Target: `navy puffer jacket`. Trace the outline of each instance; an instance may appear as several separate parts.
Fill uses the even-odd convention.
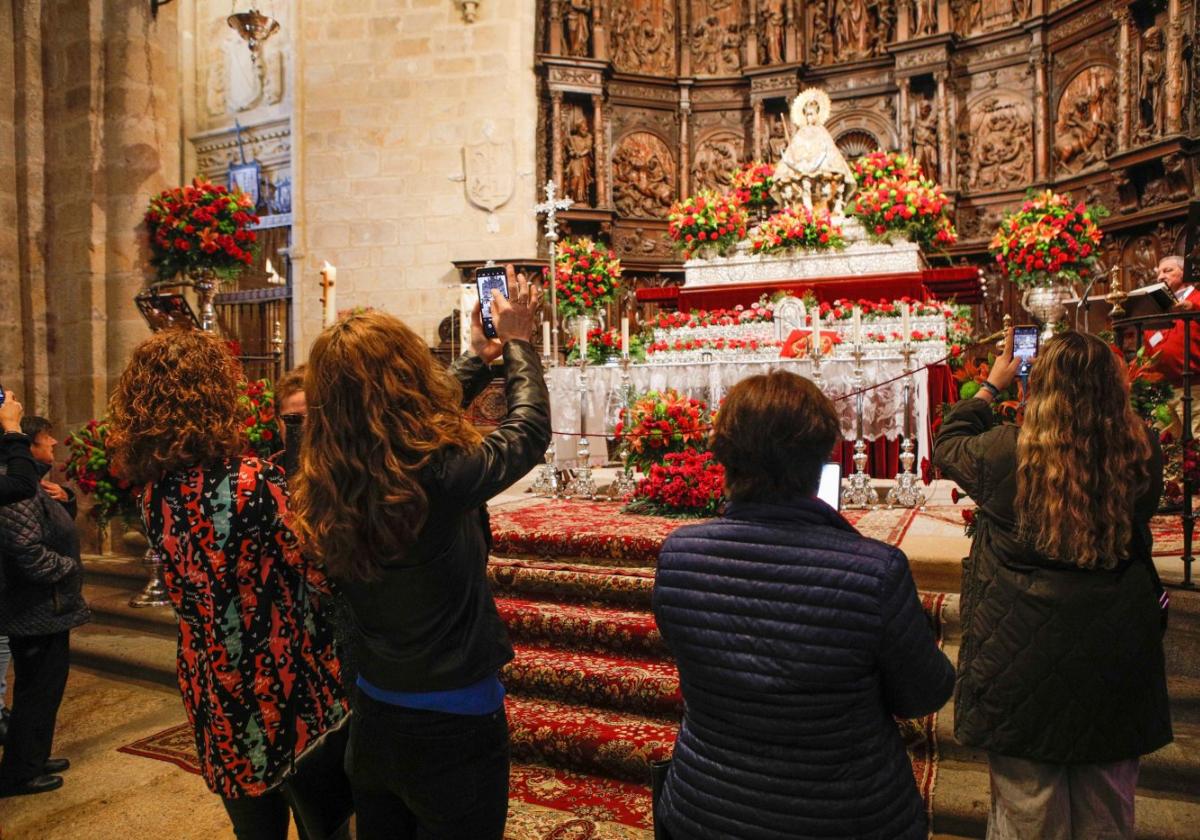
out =
[[[670,772],[655,815],[675,840],[707,838],[781,840],[785,838],[926,838],[925,811],[894,717],[919,717],[941,708],[952,692],[955,669],[936,645],[902,551],[860,535],[836,512],[816,499],[801,499],[783,504],[731,503],[724,517],[674,531],[662,548],[654,591],[654,609],[659,627],[677,661],[686,708]]]

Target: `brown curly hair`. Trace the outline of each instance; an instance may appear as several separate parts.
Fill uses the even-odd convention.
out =
[[[381,563],[402,555],[418,536],[428,514],[428,498],[420,482],[420,472],[440,450],[452,447],[469,448],[482,440],[463,414],[461,385],[434,358],[420,337],[396,318],[378,311],[348,316],[319,335],[311,350],[304,385],[308,410],[299,468],[292,484],[293,529],[308,550],[336,576],[364,580],[376,578]]]
[[[174,329],[156,333],[136,347],[110,399],[108,444],[114,466],[124,478],[137,483],[155,481],[169,472],[215,462],[237,455],[244,450],[243,425],[245,410],[238,403],[241,368],[220,337],[200,331]]]
[[[1149,461],[1153,453],[1146,429],[1131,407],[1126,373],[1114,350],[1093,335],[1069,331],[1046,342],[1033,366],[1029,384],[1029,397],[1017,445],[1017,492],[1015,505],[1022,535],[1042,554],[1086,569],[1099,568],[1112,569],[1129,554],[1134,503],[1150,484]]]

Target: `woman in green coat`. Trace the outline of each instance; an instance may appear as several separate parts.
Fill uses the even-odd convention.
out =
[[[1070,332],[1047,341],[1032,367],[1023,426],[995,425],[990,403],[1017,375],[1010,329],[1003,352],[978,395],[949,411],[934,446],[934,463],[977,502],[976,530],[963,575],[963,636],[955,695],[955,735],[962,744],[988,750],[992,792],[988,840],[1131,838],[1138,758],[1172,741],[1165,673],[1158,580],[1152,564],[1149,523],[1161,493],[1161,455],[1157,440],[1132,411],[1123,363],[1110,347],[1092,335]]]

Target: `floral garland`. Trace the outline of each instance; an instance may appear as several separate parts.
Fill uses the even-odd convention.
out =
[[[748,208],[766,207],[775,204],[770,192],[774,184],[773,175],[775,168],[771,165],[757,160],[746,164],[732,174],[731,189],[738,202]]]
[[[626,465],[647,472],[651,466],[663,462],[664,456],[706,445],[711,423],[711,414],[705,402],[681,395],[672,388],[661,392],[651,391],[638,398],[631,406],[623,409],[614,430],[618,443],[628,441]]]
[[[897,234],[923,247],[945,248],[957,242],[957,232],[948,214],[950,201],[938,184],[922,180],[900,178],[893,180],[881,180],[860,188],[850,207],[850,213],[861,221],[871,238],[877,241],[888,241]]]
[[[708,245],[715,247],[719,254],[723,254],[746,235],[746,217],[744,208],[735,197],[723,195],[711,190],[702,190],[697,194],[671,206],[668,218],[668,233],[685,260],[691,259],[697,248]]]
[[[834,224],[829,212],[815,213],[804,208],[786,208],[774,214],[751,232],[750,243],[754,253],[773,253],[798,248],[813,250],[840,249],[845,247],[845,241],[841,227]]]
[[[270,380],[266,379],[259,379],[250,381],[243,380],[240,387],[241,392],[238,398],[239,405],[246,414],[243,424],[249,452],[259,457],[266,458],[282,450],[283,444],[280,434],[278,417],[275,412],[274,395]]]
[[[594,313],[615,299],[621,286],[621,264],[613,251],[599,248],[591,239],[585,237],[574,240],[566,240],[559,246],[555,279],[558,312],[562,316],[567,317]]]
[[[652,342],[646,349],[649,354],[664,352],[747,350],[752,352],[782,347],[785,342],[777,340],[744,339],[719,337],[711,339],[707,338],[691,339],[678,338],[670,341],[662,340]]]
[[[77,486],[82,494],[93,497],[94,502],[89,512],[103,529],[111,519],[119,518],[128,523],[137,522],[140,516],[136,499],[137,494],[132,484],[114,473],[107,445],[109,426],[107,419],[92,419],[81,429],[68,437],[67,443],[70,453],[66,465],[66,474]]]
[[[748,307],[739,304],[732,309],[694,310],[687,312],[660,312],[652,325],[661,329],[709,327],[714,326],[732,326],[748,324],[773,322],[774,310],[762,300]]]
[[[602,364],[611,357],[619,356],[621,352],[619,329],[611,328],[605,330],[594,328],[588,331],[587,342],[588,360],[590,364]],[[629,355],[633,361],[642,362],[646,361],[646,349],[640,335],[630,332],[629,341]],[[577,361],[579,357],[577,335],[567,339],[565,346],[567,362]]]
[[[1021,208],[1004,216],[990,243],[990,248],[1003,273],[1019,287],[1045,286],[1060,281],[1075,282],[1096,273],[1099,254],[1098,247],[1104,235],[1097,222],[1109,214],[1103,206],[1090,208],[1082,202],[1072,204],[1068,197],[1047,190],[1040,193],[1031,192]]]
[[[647,475],[638,482],[631,501],[625,508],[627,512],[665,516],[708,517],[717,515],[724,502],[725,470],[709,451],[689,450],[665,455],[662,462],[651,466]]]
[[[901,317],[903,305],[909,305],[912,317],[956,317],[961,314],[955,306],[935,301],[917,301],[907,296],[895,301],[881,299],[877,301],[840,299],[829,302],[820,302],[819,307],[823,319],[847,320],[852,318],[854,307],[859,308],[862,321]],[[808,308],[818,305],[814,298]]]
[[[916,159],[906,154],[883,151],[875,151],[856,159],[851,165],[860,190],[885,182],[917,180],[924,178]]]
[[[250,196],[240,192],[232,193],[225,187],[206,180],[197,179],[190,185],[168,189],[151,199],[144,220],[148,230],[152,264],[161,280],[168,280],[182,274],[209,270],[223,280],[231,280],[252,263],[257,247],[257,234],[250,228],[259,222]]]

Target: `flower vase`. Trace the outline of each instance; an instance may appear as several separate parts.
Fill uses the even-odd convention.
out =
[[[163,561],[157,549],[150,545],[141,522],[127,522],[127,530],[123,539],[127,547],[145,547],[142,563],[147,568],[147,581],[143,589],[129,600],[129,605],[134,608],[171,606],[163,575]]]
[[[567,322],[568,335],[578,341],[581,329],[588,335],[594,330],[603,328],[603,319],[600,312],[588,312],[568,317]],[[586,357],[587,351],[587,346],[579,347],[580,361]]]
[[[1071,285],[1059,281],[1045,285],[1041,285],[1026,289],[1022,297],[1022,307],[1044,325],[1040,338],[1043,343],[1053,337],[1060,322],[1064,319],[1066,312],[1064,303],[1074,295]]]

